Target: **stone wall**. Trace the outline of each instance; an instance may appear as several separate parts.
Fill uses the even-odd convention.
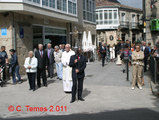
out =
[[[0,46],[6,46],[6,50],[8,54],[9,53],[9,49],[13,48],[12,39],[13,35],[12,34],[12,29],[13,29],[12,25],[13,27],[12,22],[12,15],[10,14],[6,14],[0,13]],[[3,28],[7,28],[7,36],[2,36],[1,33],[1,29]]]
[[[7,28],[7,36],[1,36],[0,34],[0,45],[2,45],[6,46],[7,49],[6,50],[9,54],[9,49],[16,47],[16,49],[20,66],[20,72],[21,74],[25,74],[25,70],[23,65],[24,65],[25,58],[28,56],[28,52],[31,50],[33,50],[33,33],[32,26],[35,25],[39,25],[52,26],[57,27],[68,28],[69,24],[66,24],[66,22],[62,22],[48,18],[40,16],[34,16],[26,15],[15,13],[7,13],[7,15],[4,15],[4,13],[2,14],[0,14],[0,28]],[[24,38],[21,38],[20,35],[20,28],[23,28],[24,32]],[[15,26],[15,35],[13,32],[13,26]],[[14,41],[14,35],[15,37],[15,42]],[[69,35],[69,34],[67,36],[67,40]],[[66,32],[70,33],[68,31]],[[13,43],[17,43],[15,44]],[[10,56],[9,57],[10,59]]]
[[[24,63],[25,59],[28,55],[29,50],[33,50],[33,29],[32,29],[34,25],[46,26],[51,27],[57,27],[66,28],[67,32],[67,43],[70,43],[70,24],[68,21],[64,21],[52,18],[39,15],[34,15],[36,16],[24,14],[18,13],[8,12],[7,14],[1,13],[0,16],[0,28],[7,28],[7,36],[0,36],[0,45],[5,45],[7,49],[7,51],[12,48],[16,48],[20,66],[20,72],[21,74],[25,74]],[[78,31],[80,32],[87,31],[91,31],[93,35],[96,35],[96,28],[95,24],[84,23],[83,21],[79,20],[79,23],[72,23],[72,30],[73,32],[76,25]],[[20,29],[21,27],[24,31],[24,38],[21,38],[20,35]],[[75,44],[75,39],[74,38],[72,39],[74,46]],[[13,32],[13,25],[15,29],[15,35]],[[14,38],[15,36],[15,40],[14,42]],[[82,40],[81,41],[82,43]]]
[[[146,10],[146,19],[148,20],[155,19],[159,19],[159,11],[158,13],[159,5],[159,1],[156,2],[153,8],[150,7],[151,3],[150,2],[152,1],[148,0],[145,0],[146,4],[146,6],[144,6]],[[159,39],[159,32],[152,32],[150,28],[150,21],[146,21],[146,42],[151,42],[152,44],[153,47]]]

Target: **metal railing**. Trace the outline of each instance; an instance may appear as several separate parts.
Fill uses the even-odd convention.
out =
[[[139,27],[139,23],[137,22],[131,22],[131,29],[138,29]]]
[[[129,26],[129,22],[127,21],[120,21],[120,28],[127,28],[128,30]]]
[[[159,82],[159,58],[158,57],[154,57],[150,56],[150,69],[152,76],[152,81],[156,84],[158,84]]]

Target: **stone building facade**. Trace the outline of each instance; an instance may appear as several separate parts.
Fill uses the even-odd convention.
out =
[[[118,40],[122,40],[124,41],[128,40],[132,42],[134,42],[138,40],[142,40],[143,38],[142,21],[139,19],[141,19],[143,14],[142,11],[142,10],[124,5],[120,4],[117,0],[112,1],[110,0],[96,0],[96,16],[97,28],[96,26],[97,32],[97,38],[98,44],[99,46],[102,42],[106,42],[112,46],[112,45],[116,44]]]
[[[153,1],[149,0],[143,0],[143,8],[145,12],[144,11],[145,18],[144,16],[145,26],[145,31],[144,29],[146,36],[145,34],[145,39],[147,43],[150,42],[151,42],[152,46],[154,46],[159,39],[159,32],[157,31],[151,31],[151,20],[155,19],[159,19],[159,15],[158,11],[159,7],[159,1],[157,0],[151,0]],[[150,3],[154,2],[153,3],[153,4]]]
[[[47,0],[15,0],[12,2],[9,0],[1,0],[0,3],[0,45],[4,45],[7,49],[6,50],[7,52],[12,48],[16,49],[19,60],[21,73],[25,74],[25,70],[23,66],[25,58],[28,56],[28,51],[33,50],[37,47],[38,43],[44,44],[45,45],[49,42],[51,42],[53,46],[56,45],[70,43],[74,48],[76,42],[78,41],[81,46],[82,40],[82,35],[84,31],[91,31],[92,35],[92,36],[96,36],[95,23],[95,21],[91,21],[91,18],[89,21],[83,19],[83,1],[81,0],[55,0],[54,4],[53,1]],[[80,32],[78,39],[78,40],[75,40],[73,33],[76,28]],[[90,0],[92,4],[93,5],[94,0]],[[96,43],[95,41],[94,44]]]

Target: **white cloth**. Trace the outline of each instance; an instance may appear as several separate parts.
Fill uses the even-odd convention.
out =
[[[37,67],[38,63],[37,58],[33,57],[34,58],[27,57],[25,60],[24,66],[26,69],[27,74],[28,72],[31,73],[36,73],[37,71]],[[28,69],[28,66],[31,66],[31,69]],[[32,59],[31,61],[29,60]]]
[[[116,64],[118,65],[122,65],[122,61],[121,60],[120,55],[117,56],[117,60]]]
[[[110,59],[115,59],[115,47],[110,47]]]
[[[63,52],[61,60],[63,65],[63,87],[65,92],[71,92],[72,90],[72,83],[73,85],[72,80],[72,69],[69,65],[70,59],[72,55],[75,55],[75,52],[71,50],[69,52],[65,52],[67,51]]]
[[[143,52],[145,50],[145,46],[143,46]]]

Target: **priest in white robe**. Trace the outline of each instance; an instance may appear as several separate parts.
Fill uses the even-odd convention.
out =
[[[71,92],[72,90],[72,84],[73,86],[72,79],[72,69],[69,65],[71,56],[76,54],[75,53],[75,52],[71,50],[71,48],[70,44],[66,44],[65,49],[65,51],[63,52],[61,60],[63,65],[63,84],[64,92]]]

